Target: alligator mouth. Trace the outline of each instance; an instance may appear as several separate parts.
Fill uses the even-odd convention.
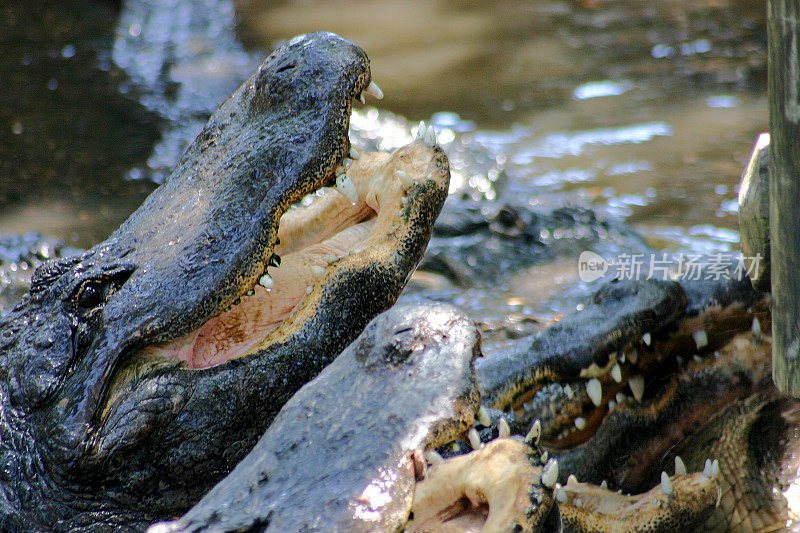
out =
[[[392,153],[360,153],[351,148],[349,155],[323,183],[336,182],[336,187],[323,187],[308,194],[280,217],[276,244],[267,266],[254,282],[241,288],[240,293],[217,314],[193,331],[171,341],[146,347],[134,359],[168,359],[182,361],[189,369],[206,369],[261,351],[285,339],[299,328],[316,311],[316,305],[329,285],[334,284],[340,274],[369,264],[386,249],[401,250],[403,237],[410,233],[424,205],[424,191],[430,187],[447,191],[447,173],[438,162],[442,155],[430,133],[427,139],[424,134],[415,142]]]
[[[765,300],[749,308],[737,303],[724,306],[710,306],[695,316],[682,319],[673,328],[645,334],[618,351],[609,354],[608,363],[602,368],[594,363],[581,370],[579,379],[563,383],[539,384],[517,397],[511,407],[516,415],[528,423],[541,415],[543,405],[552,401],[554,393],[558,398],[558,409],[549,409],[553,416],[542,418],[542,445],[555,450],[567,450],[580,446],[592,438],[608,416],[616,410],[633,409],[643,413],[656,413],[671,401],[676,389],[676,378],[690,371],[697,371],[713,366],[721,356],[720,351],[737,335],[752,330],[757,337],[769,327],[769,311]],[[682,416],[671,429],[675,434],[684,436],[692,432],[692,425],[716,412],[722,405],[706,405]]]

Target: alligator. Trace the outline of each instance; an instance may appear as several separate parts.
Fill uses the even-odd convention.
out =
[[[396,306],[375,318],[355,341],[315,379],[300,389],[286,405],[247,457],[179,521],[150,527],[150,532],[185,531],[396,531],[406,523],[417,479],[425,476],[424,452],[450,442],[472,426],[479,399],[473,364],[480,351],[474,322],[446,304],[425,304],[413,306]]]
[[[294,38],[270,55],[256,72],[213,115],[165,182],[109,237],[86,252],[46,262],[32,275],[30,291],[0,320],[0,457],[0,530],[61,531],[142,530],[147,524],[181,515],[246,455],[288,399],[336,357],[374,316],[391,306],[420,258],[448,189],[449,165],[431,130],[420,131],[419,139],[391,153],[360,153],[349,145],[348,128],[352,102],[366,94],[381,95],[371,78],[368,57],[359,47],[331,33],[314,33]]]

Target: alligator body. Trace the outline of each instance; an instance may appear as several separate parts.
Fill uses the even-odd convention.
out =
[[[433,222],[447,194],[449,173],[444,153],[429,139],[419,140],[390,154],[359,154],[350,148],[348,126],[352,101],[371,90],[368,58],[361,49],[333,34],[317,33],[294,38],[276,52],[218,109],[167,180],[108,239],[84,253],[44,263],[33,276],[29,293],[0,320],[0,458],[0,529],[35,531],[140,530],[156,520],[176,517],[191,506],[244,457],[287,400],[347,346],[370,319],[393,303],[425,248]]]

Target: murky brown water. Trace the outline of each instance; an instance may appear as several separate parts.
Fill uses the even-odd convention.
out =
[[[373,76],[387,95],[380,105],[411,119],[434,119],[444,135],[490,153],[526,195],[545,190],[567,190],[637,227],[656,247],[712,250],[736,247],[735,195],[739,175],[757,133],[767,129],[764,3],[759,1],[601,1],[471,2],[437,1],[262,2],[239,0],[240,36],[250,50],[263,50],[296,33],[321,29],[335,31],[363,46],[372,58]],[[41,10],[14,1],[5,10],[5,72],[13,77],[2,95],[0,147],[4,155],[0,178],[0,232],[21,232],[38,229],[85,247],[103,237],[137,205],[152,183],[127,179],[134,167],[146,165],[160,120],[128,95],[124,75],[109,64],[117,14],[106,2],[84,3],[76,15],[71,3],[54,2]],[[463,170],[455,179],[470,180],[470,169]]]

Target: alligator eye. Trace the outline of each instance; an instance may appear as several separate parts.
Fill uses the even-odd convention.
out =
[[[99,284],[93,283],[88,283],[82,286],[77,296],[77,303],[81,308],[85,308],[87,309],[96,307],[103,301],[104,297],[102,288]]]

